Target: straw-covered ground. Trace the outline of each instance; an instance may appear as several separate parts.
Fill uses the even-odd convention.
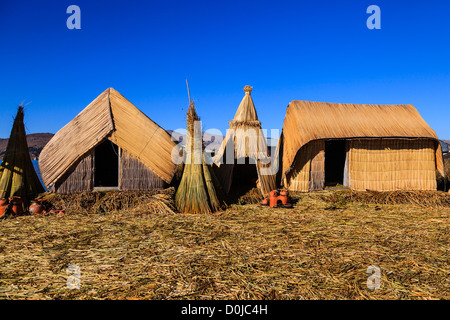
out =
[[[450,195],[442,192],[408,193],[377,193],[341,191],[329,191],[293,195],[294,209],[273,209],[256,204],[235,205],[223,212],[209,215],[177,214],[173,212],[173,189],[160,194],[148,193],[88,193],[75,196],[47,196],[48,202],[66,209],[65,215],[24,216],[0,221],[0,298],[15,299],[450,299]],[[372,290],[367,288],[368,266],[379,266],[381,273],[380,289]],[[80,289],[68,289],[68,278],[80,278]],[[79,266],[80,276],[66,273],[69,266]]]

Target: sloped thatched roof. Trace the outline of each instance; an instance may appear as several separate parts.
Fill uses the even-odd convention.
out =
[[[287,108],[282,131],[282,138],[278,141],[283,144],[283,164],[282,173],[285,174],[292,165],[296,155],[300,148],[312,140],[327,139],[364,138],[428,138],[438,141],[437,135],[424,120],[413,105],[366,105],[331,103],[303,101],[292,101]],[[437,142],[436,160],[437,168],[444,175],[441,146]]]
[[[236,112],[234,119],[229,122],[229,129],[221,146],[212,160],[218,166],[220,166],[227,148],[234,147],[234,159],[245,158],[251,158],[255,162],[257,167],[260,186],[263,195],[267,194],[276,187],[275,182],[275,176],[271,174],[262,174],[262,170],[268,166],[270,167],[270,160],[267,143],[261,128],[261,123],[258,119],[256,109],[251,96],[252,86],[244,86],[245,94]],[[224,189],[228,191],[231,184],[232,175],[227,171],[228,179]]]
[[[16,115],[4,157],[0,167],[0,198],[16,196],[22,197],[26,208],[31,200],[44,190],[34,169],[29,153],[26,137],[25,127],[23,122],[24,116],[23,107],[20,106]]]
[[[107,138],[123,149],[137,158],[165,182],[170,183],[175,171],[176,167],[172,160],[171,153],[175,144],[167,132],[150,119],[112,87],[102,93],[71,121],[56,133],[42,151],[39,158],[39,163],[42,179],[47,187],[51,186],[72,166],[87,152]]]

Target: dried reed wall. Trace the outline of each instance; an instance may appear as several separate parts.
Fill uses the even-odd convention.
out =
[[[297,155],[294,166],[286,176],[285,185],[289,190],[296,191],[303,191],[303,192],[315,190],[320,190],[324,188],[324,181],[325,171],[324,162],[325,156],[324,151],[325,145],[324,140],[316,140],[310,142],[303,146]]]
[[[79,159],[79,161],[70,169],[64,174],[62,178],[55,183],[55,193],[66,194],[83,192],[92,190],[94,183],[94,149],[92,149]]]
[[[167,184],[139,160],[124,150],[120,150],[119,180],[119,190],[126,191],[146,191],[164,188]],[[94,148],[82,157],[62,178],[55,183],[55,192],[61,194],[68,194],[89,191],[93,190],[94,186]]]
[[[429,139],[349,139],[348,143],[346,181],[348,186],[354,190],[363,191],[367,190],[382,191],[409,190],[436,190],[437,186],[436,177],[436,141]],[[284,179],[284,186],[293,191],[300,191],[304,192],[323,189],[325,178],[325,157],[326,157],[324,140],[316,140],[308,143],[300,149],[295,159],[293,166]]]
[[[133,191],[141,191],[158,189],[166,187],[166,183],[140,161],[135,157],[130,154],[124,150],[121,150],[120,163],[119,186],[120,190]]]
[[[435,154],[436,142],[428,139],[417,139],[412,140],[404,139],[377,139],[373,140],[349,140],[348,162],[349,166],[349,180],[351,189],[361,191],[369,190],[382,191],[409,190],[436,190],[437,186],[436,175],[436,158]]]

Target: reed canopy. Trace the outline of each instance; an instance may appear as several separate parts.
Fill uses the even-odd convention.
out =
[[[437,190],[436,170],[444,176],[442,152],[437,135],[424,120],[413,105],[364,105],[299,101],[292,101],[287,108],[282,131],[276,151],[279,170],[278,181],[290,190],[302,191],[321,190],[327,185],[341,184],[355,190],[391,191],[398,190]]]
[[[245,94],[237,110],[233,120],[229,122],[229,128],[225,138],[212,159],[217,177],[223,187],[224,192],[228,194],[233,193],[244,193],[247,189],[258,186],[263,196],[265,196],[276,187],[275,175],[271,166],[271,159],[268,148],[267,141],[263,133],[253,100],[251,96],[252,87],[247,85],[243,89]]]
[[[56,133],[43,149],[39,158],[39,164],[42,178],[45,185],[59,193],[70,193],[87,191],[95,189],[148,190],[165,187],[171,181],[176,169],[171,154],[175,144],[168,133],[143,113],[129,101],[113,88],[109,88],[102,93],[83,110],[71,121]]]
[[[7,146],[5,154],[0,166],[0,198],[7,198],[16,196],[22,198],[24,208],[28,207],[31,201],[40,193],[45,191],[34,169],[29,152],[24,124],[24,110],[23,106],[19,106],[13,125]]]

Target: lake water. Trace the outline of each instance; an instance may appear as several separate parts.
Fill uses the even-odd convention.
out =
[[[38,160],[32,160],[33,165],[36,172],[42,185],[44,186],[41,176],[38,163]]]

